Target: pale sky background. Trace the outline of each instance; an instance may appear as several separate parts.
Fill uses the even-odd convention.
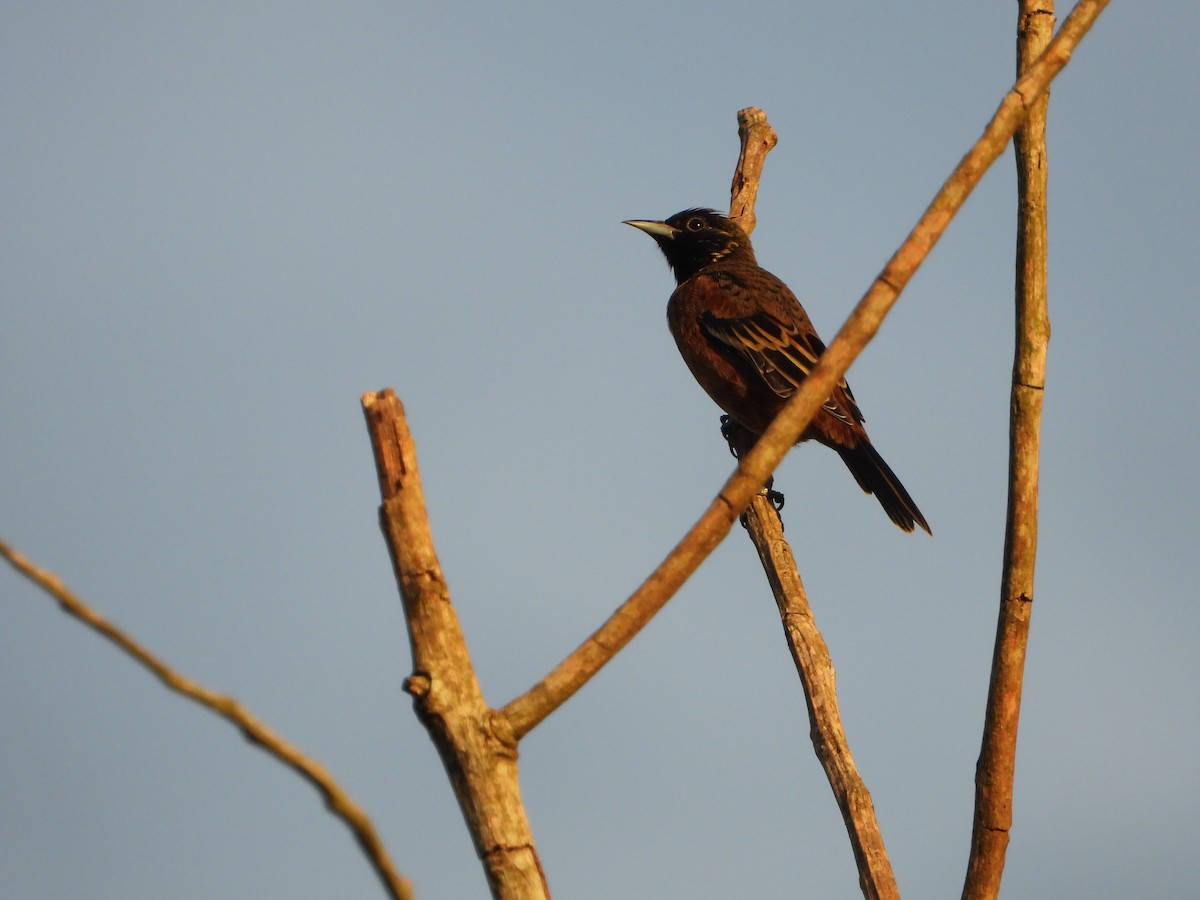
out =
[[[652,241],[619,223],[727,201],[740,107],[763,106],[780,135],[761,185],[758,258],[793,287],[828,340],[984,124],[1013,78],[1016,2],[929,3],[557,4],[10,2],[0,4],[0,534],[193,678],[237,697],[330,768],[368,809],[421,900],[485,897],[486,885],[439,761],[400,687],[411,666],[397,593],[377,522],[378,492],[358,395],[394,385],[412,417],[438,549],[488,700],[500,706],[538,679],[626,597],[701,511],[732,468],[712,406],[680,362],[663,320],[673,280]],[[1056,84],[1050,108],[1052,339],[1043,447],[1041,543],[1005,898],[1181,898],[1200,882],[1197,542],[1197,280],[1200,4],[1114,2]],[[1014,166],[1006,153],[965,207],[850,377],[876,443],[926,513],[936,537],[902,535],[824,447],[802,447],[779,470],[788,532],[837,668],[844,720],[906,897],[958,897],[964,871],[999,585],[1012,325]],[[523,792],[551,887],[559,898],[855,898],[859,891],[845,830],[810,744],[802,694],[754,550],[738,528],[662,613],[602,675],[521,744]],[[311,789],[211,715],[177,698],[5,567],[0,576],[0,888],[3,898],[371,898],[383,893],[356,846]]]

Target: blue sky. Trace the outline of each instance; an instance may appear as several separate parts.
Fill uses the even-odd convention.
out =
[[[755,243],[760,261],[790,284],[828,340],[993,111],[1013,77],[1015,3],[878,4],[868,15],[831,14],[829,4],[488,4],[123,3],[0,6],[0,417],[0,533],[189,675],[237,697],[333,770],[371,814],[422,899],[484,896],[486,886],[439,762],[399,686],[411,667],[400,608],[376,517],[378,495],[358,395],[393,385],[410,411],[439,553],[489,702],[500,706],[542,676],[628,594],[704,508],[731,468],[712,406],[679,361],[662,315],[673,282],[654,244],[619,222],[727,203],[740,107],[762,106],[781,136],[762,181]],[[1172,0],[1148,16],[1133,3],[1113,3],[1055,85],[1049,114],[1052,342],[1045,409],[1041,543],[1005,897],[1181,897],[1197,883],[1200,718],[1194,577],[1199,313],[1195,301],[1200,6]],[[788,533],[836,665],[845,724],[906,897],[956,896],[962,884],[999,585],[1012,324],[1014,167],[1007,153],[979,187],[849,377],[876,443],[930,519],[935,538],[901,535],[825,448],[802,446],[779,469]],[[521,743],[523,792],[551,887],[559,897],[857,897],[856,875],[841,821],[809,742],[803,699],[754,550],[737,529],[659,616],[601,676]],[[210,715],[174,697],[12,573],[0,573],[0,894],[24,898],[380,897],[356,846],[311,790]]]

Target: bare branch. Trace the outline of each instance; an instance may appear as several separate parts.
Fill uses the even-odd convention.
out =
[[[778,141],[777,134],[767,120],[766,113],[756,107],[748,107],[738,112],[740,151],[731,186],[730,218],[736,220],[748,236],[754,230],[756,222],[755,205],[760,179],[766,156]]]
[[[519,792],[516,739],[503,716],[497,715],[484,701],[434,548],[425,506],[415,448],[402,406],[391,389],[361,397],[374,452],[382,496],[381,523],[401,594],[412,650],[414,671],[404,687],[414,697],[414,707],[439,752],[485,870],[493,897],[532,900],[550,896]]]
[[[976,770],[976,793],[971,852],[962,897],[974,900],[998,897],[1012,822],[1012,804],[1018,724],[1027,641],[1031,617],[1038,528],[1039,446],[1049,328],[1047,292],[1047,223],[1046,214],[1047,156],[1045,137],[1048,91],[1040,96],[1014,140],[1018,179],[1018,232],[1016,262],[1016,339],[1011,394],[1008,507],[1000,604],[982,747]],[[1054,23],[1053,0],[1021,0],[1018,24],[1018,72],[1027,71],[1050,41]]]
[[[778,607],[793,659],[802,682],[810,720],[810,734],[817,757],[823,766],[847,828],[859,873],[860,886],[867,900],[898,900],[899,894],[870,795],[856,767],[842,726],[836,692],[836,675],[828,649],[816,624],[792,553],[784,537],[781,521],[770,501],[761,493],[753,499],[746,513],[746,526],[759,554]]]
[[[155,675],[170,689],[194,701],[237,726],[249,741],[257,745],[305,778],[322,794],[330,811],[345,823],[370,861],[388,893],[395,900],[412,900],[411,887],[395,868],[369,817],[324,768],[266,725],[233,697],[219,694],[192,681],[165,663],[71,592],[55,574],[39,567],[21,553],[0,541],[0,552],[14,568],[59,602],[62,609],[103,636]]]

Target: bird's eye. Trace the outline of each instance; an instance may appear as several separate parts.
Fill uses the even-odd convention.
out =
[[[705,228],[707,224],[705,219],[700,216],[692,216],[685,224],[686,229],[694,232],[702,230]]]

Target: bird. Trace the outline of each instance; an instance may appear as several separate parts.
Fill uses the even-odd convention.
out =
[[[802,304],[782,280],[759,266],[748,235],[735,221],[710,208],[689,208],[662,221],[633,219],[623,222],[653,237],[666,258],[677,283],[667,305],[667,323],[682,356],[695,379],[735,425],[745,430],[741,452],[754,444],[826,350]],[[910,534],[918,526],[932,535],[927,521],[905,488],[872,444],[863,423],[865,419],[844,377],[819,409],[797,443],[813,439],[837,452],[863,491],[874,495],[894,524]],[[736,456],[741,454],[731,438]]]

